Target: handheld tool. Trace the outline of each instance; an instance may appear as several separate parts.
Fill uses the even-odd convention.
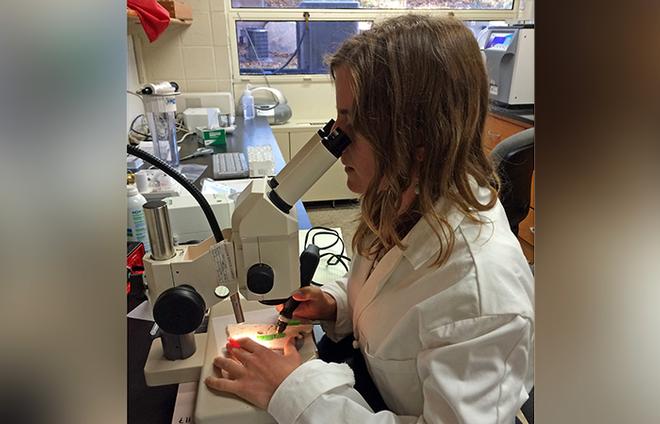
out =
[[[199,148],[192,153],[181,158],[179,159],[181,160],[185,160],[197,157],[213,154],[214,150],[211,148]]]
[[[313,244],[309,244],[301,254],[300,257],[300,276],[301,288],[304,287],[309,286],[320,260],[320,252],[319,247]],[[301,302],[296,300],[292,297],[289,297],[284,304],[284,306],[278,317],[277,328],[277,333],[279,334],[284,332],[289,322],[292,319],[294,310],[300,305]]]

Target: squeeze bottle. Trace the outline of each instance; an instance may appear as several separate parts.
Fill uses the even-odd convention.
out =
[[[254,118],[255,116],[254,98],[250,91],[247,87],[243,93],[241,101],[242,101],[243,113],[244,120],[249,120]]]
[[[133,241],[142,242],[146,252],[151,251],[147,230],[145,217],[143,209],[143,205],[146,203],[146,199],[140,194],[137,188],[134,184],[129,184],[127,187],[127,241]]]

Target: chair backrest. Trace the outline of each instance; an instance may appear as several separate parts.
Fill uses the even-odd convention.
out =
[[[532,127],[509,137],[498,144],[491,152],[491,156],[501,181],[500,200],[505,210],[512,231],[517,235],[519,223],[527,216],[530,207],[532,174],[534,170],[534,128]]]

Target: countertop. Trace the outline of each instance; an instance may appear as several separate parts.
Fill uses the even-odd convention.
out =
[[[517,108],[505,107],[492,103],[491,103],[489,107],[489,112],[493,114],[501,116],[507,118],[519,121],[523,123],[528,124],[533,126],[535,122],[534,117],[534,106],[523,108]]]
[[[503,117],[521,122],[525,124],[534,125],[534,106],[521,108],[504,107],[504,106],[491,103],[489,106],[489,112]],[[324,126],[328,118],[325,121],[321,119],[303,121],[292,119],[284,124],[274,125],[270,125],[272,131],[276,133],[280,132],[297,131],[304,131],[312,129],[318,129]]]

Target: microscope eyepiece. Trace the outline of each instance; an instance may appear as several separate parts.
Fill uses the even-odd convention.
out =
[[[328,136],[322,138],[321,142],[331,154],[337,158],[339,158],[348,145],[351,143],[351,139],[339,128],[335,128]]]

